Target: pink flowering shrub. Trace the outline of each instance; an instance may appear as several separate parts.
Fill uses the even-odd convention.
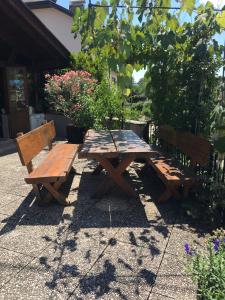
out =
[[[91,74],[87,72],[83,71],[69,71],[62,75],[54,75],[50,76],[48,73],[45,77],[46,79],[45,90],[50,104],[54,109],[54,110],[62,114],[67,117],[73,122],[75,126],[90,128],[93,124],[93,116],[91,112],[91,103],[93,103],[93,97],[96,86],[96,80],[92,78]]]

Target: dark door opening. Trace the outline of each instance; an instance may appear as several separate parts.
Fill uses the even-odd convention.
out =
[[[26,132],[30,130],[29,117],[28,94],[28,88],[26,68],[22,67],[9,67],[6,72],[7,82],[8,103],[9,115],[9,121],[10,135],[13,139],[18,132]]]

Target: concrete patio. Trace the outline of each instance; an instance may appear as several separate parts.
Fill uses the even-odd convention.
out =
[[[150,299],[155,300],[172,299],[187,300],[196,299],[196,289],[185,270],[186,258],[184,252],[184,243],[189,242],[196,244],[200,247],[204,246],[206,230],[199,228],[181,216],[179,203],[172,200],[164,204],[158,204],[155,200],[162,190],[163,186],[153,173],[142,175],[138,172],[139,164],[133,164],[129,171],[129,176],[133,183],[139,191],[140,199],[129,199],[117,188],[101,200],[90,197],[105,175],[92,176],[94,163],[83,160],[75,160],[74,166],[77,174],[71,175],[68,184],[63,187],[65,192],[70,189],[69,199],[73,202],[71,206],[63,207],[54,202],[47,206],[37,206],[31,187],[23,181],[27,170],[21,165],[17,152],[0,157],[0,299],[128,299]],[[45,154],[44,150],[38,158],[39,161]]]

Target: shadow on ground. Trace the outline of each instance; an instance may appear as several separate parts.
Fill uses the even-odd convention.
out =
[[[182,227],[183,221],[179,203],[173,199],[165,204],[160,204],[155,201],[164,188],[152,170],[151,176],[138,172],[138,165],[133,164],[130,174],[125,174],[126,179],[132,182],[139,194],[140,198],[128,198],[119,189],[115,187],[101,199],[91,197],[96,188],[106,178],[104,172],[97,176],[93,176],[91,171],[95,168],[95,164],[88,164],[89,170],[83,172],[80,179],[79,188],[72,188],[73,204],[68,209],[53,203],[48,206],[40,207],[34,202],[34,194],[31,192],[12,215],[3,220],[4,225],[0,232],[3,235],[12,231],[18,226],[33,226],[35,231],[35,226],[43,226],[56,226],[56,236],[52,237],[48,234],[42,235],[46,242],[45,249],[41,255],[36,258],[38,267],[44,268],[42,272],[47,272],[49,277],[45,281],[45,288],[52,293],[56,291],[64,297],[78,299],[88,299],[92,297],[103,299],[127,299],[148,298],[150,290],[154,283],[173,224],[178,221]],[[74,178],[71,174],[69,180],[63,188],[67,194],[70,189]],[[199,228],[195,227],[197,233]],[[65,230],[65,223],[68,225]]]

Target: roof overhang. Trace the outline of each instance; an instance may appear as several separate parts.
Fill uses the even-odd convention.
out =
[[[55,3],[55,1],[47,0],[41,1],[29,2],[29,1],[25,3],[31,10],[34,9],[40,9],[47,8],[51,8],[51,7],[56,9],[70,16],[71,17],[73,17],[73,12]]]
[[[10,65],[11,62],[26,65],[36,69],[45,70],[65,67],[69,65],[70,57],[70,53],[61,43],[29,9],[21,0],[9,0],[5,1],[0,1],[0,66],[4,64]]]

